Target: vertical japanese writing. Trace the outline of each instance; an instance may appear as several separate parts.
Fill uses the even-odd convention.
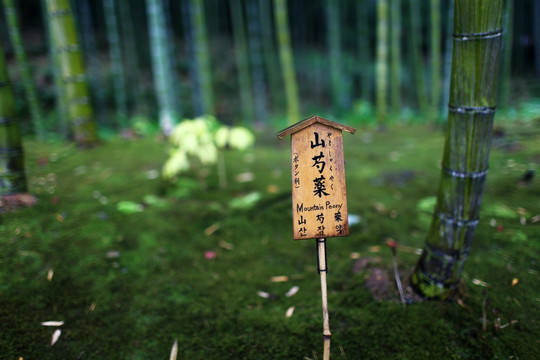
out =
[[[300,189],[300,180],[299,173],[300,175],[299,166],[299,155],[296,151],[293,155],[293,179],[294,187],[298,189],[299,187]]]

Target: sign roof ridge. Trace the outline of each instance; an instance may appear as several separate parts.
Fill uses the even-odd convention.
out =
[[[288,127],[277,133],[277,136],[280,140],[289,135],[297,132],[315,123],[320,123],[334,128],[354,134],[356,130],[355,128],[330,120],[324,118],[317,115],[313,115],[295,124]]]

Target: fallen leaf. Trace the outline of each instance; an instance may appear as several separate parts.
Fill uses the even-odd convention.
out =
[[[361,254],[357,252],[353,252],[350,254],[350,258],[354,260],[359,259],[361,256]]]
[[[295,309],[295,308],[296,307],[292,306],[291,307],[290,306],[286,312],[285,316],[288,318],[290,318],[292,316]]]
[[[61,326],[64,324],[64,321],[44,321],[46,322],[42,322],[41,325],[44,326],[56,327]]]
[[[52,280],[54,274],[54,270],[53,269],[49,269],[47,276],[47,280],[50,281]]]
[[[178,341],[176,338],[171,349],[170,358],[170,360],[175,360],[177,359],[178,347]]]
[[[120,257],[120,252],[115,250],[109,250],[106,254],[106,258],[110,259],[114,259]]]
[[[535,215],[537,216],[534,216],[531,220],[532,223],[536,223],[536,222],[540,221],[540,215]]]
[[[270,296],[270,294],[266,292],[262,291],[257,291],[257,295],[263,298],[269,298]]]
[[[372,246],[370,247],[369,247],[368,251],[372,253],[375,253],[380,251],[380,246]]]
[[[61,330],[60,329],[56,329],[58,330],[55,330],[52,336],[51,342],[50,346],[53,346],[58,340],[61,334]]]
[[[57,220],[57,221],[62,222],[64,221],[64,217],[60,214],[56,214],[55,216]]]
[[[288,277],[289,276],[274,276],[269,280],[272,282],[287,282],[289,280]]]
[[[472,280],[473,284],[484,287],[491,287],[491,285],[481,280],[475,278],[475,279]]]
[[[383,214],[384,214],[388,211],[387,210],[383,203],[378,202],[377,201],[374,205],[375,210],[380,213]]]
[[[514,286],[518,284],[519,283],[519,279],[517,278],[513,278],[512,283],[511,281],[511,286]]]
[[[279,187],[273,184],[271,184],[267,186],[267,192],[273,194],[278,192],[279,191]]]
[[[290,297],[295,295],[299,290],[299,287],[297,286],[293,286],[285,295],[287,296],[285,297]]]
[[[219,246],[227,250],[232,250],[234,247],[234,245],[230,243],[223,240],[222,240],[219,242]]]
[[[204,230],[205,235],[209,236],[216,232],[220,227],[220,223],[214,223]]]
[[[96,304],[97,303],[92,303],[89,308],[89,312],[90,310],[91,312],[95,310]]]
[[[254,180],[255,179],[255,175],[251,172],[247,172],[239,174],[236,177],[236,181],[240,183],[250,182]]]

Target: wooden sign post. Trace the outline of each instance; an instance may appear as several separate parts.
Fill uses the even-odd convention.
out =
[[[317,243],[318,269],[320,275],[323,315],[324,359],[329,359],[330,351],[330,332],[328,312],[326,274],[327,270],[326,251],[326,237],[347,236],[349,233],[344,164],[342,132],[344,130],[353,134],[356,129],[316,116],[312,116],[276,134],[280,140],[291,134],[292,195],[293,231],[293,239],[297,240],[306,239],[316,239]]]

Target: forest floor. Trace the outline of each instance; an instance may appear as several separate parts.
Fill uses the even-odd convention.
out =
[[[278,141],[273,133],[260,137],[254,150],[248,153],[226,152],[228,187],[220,190],[215,169],[210,169],[206,190],[187,187],[174,189],[159,178],[167,153],[167,145],[153,136],[134,140],[111,139],[95,149],[80,151],[68,144],[25,142],[27,173],[30,190],[40,199],[35,207],[2,214],[0,253],[0,359],[167,359],[177,339],[179,359],[322,359],[322,314],[315,240],[292,241],[289,140]],[[398,242],[397,261],[402,281],[407,284],[427,232],[439,180],[444,132],[419,125],[392,126],[384,133],[360,127],[355,135],[344,134],[349,213],[357,216],[349,237],[328,239],[328,297],[333,359],[540,359],[540,147],[539,123],[511,124],[494,139],[480,221],[463,274],[459,295],[453,302],[415,302],[402,307],[394,279],[391,252],[385,244],[389,237]],[[530,168],[538,175],[527,183],[519,181]],[[58,338],[51,347],[53,333]]]

